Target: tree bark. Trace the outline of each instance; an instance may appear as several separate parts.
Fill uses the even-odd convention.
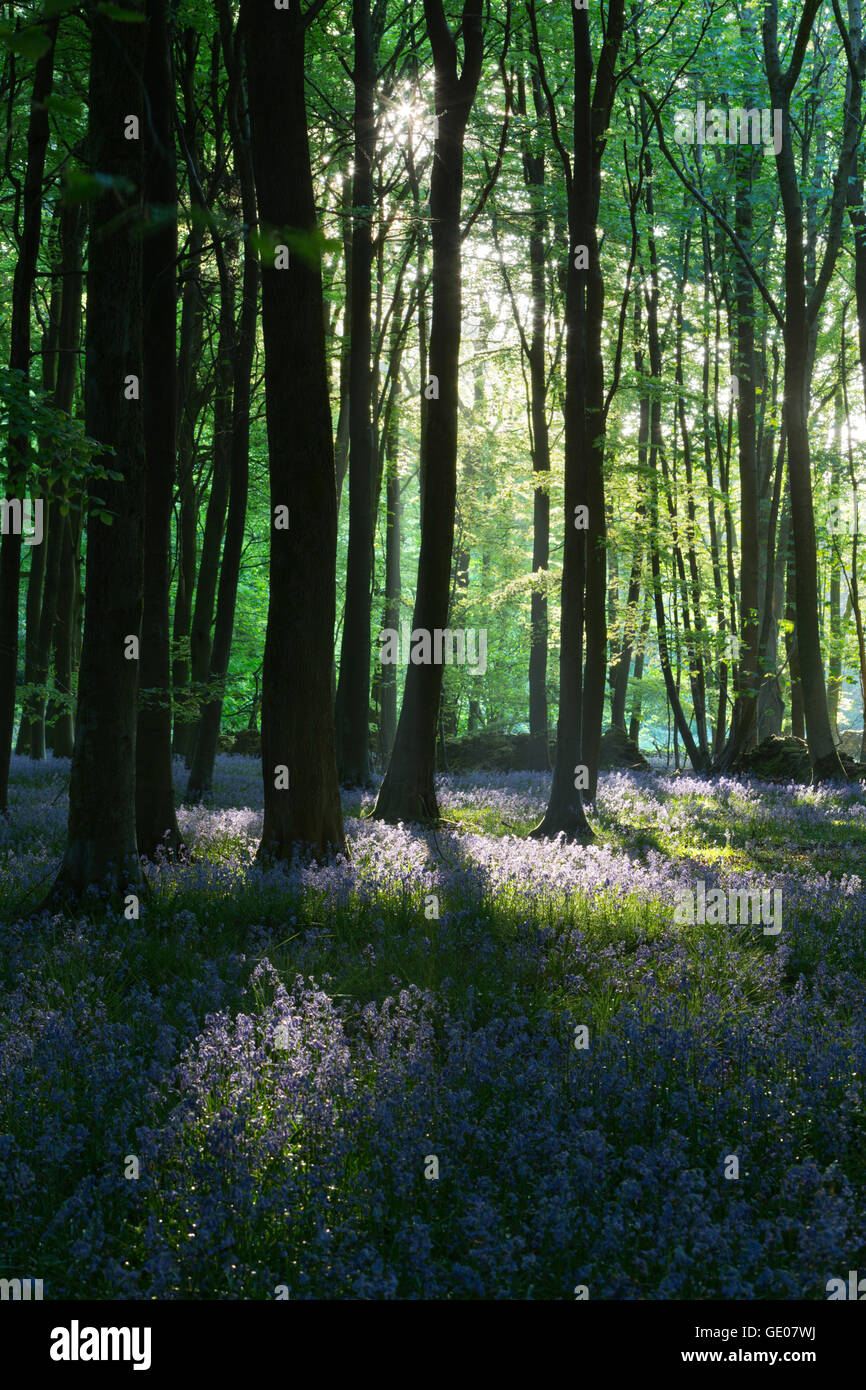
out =
[[[211,661],[212,626],[220,571],[220,557],[228,506],[233,445],[233,396],[235,340],[235,283],[229,268],[225,246],[217,249],[220,285],[220,319],[214,389],[213,412],[212,471],[198,571],[190,635],[190,685],[191,703],[196,712],[188,721],[185,750],[190,767],[197,739],[201,712],[208,698],[207,684]]]
[[[230,657],[248,497],[250,410],[258,302],[258,262],[248,236],[244,245],[241,312],[233,354],[233,400],[230,460],[230,492],[208,683],[212,693],[202,710],[192,761],[186,799],[197,800],[211,787]],[[243,119],[240,56],[233,50],[231,22],[228,0],[219,0],[218,6],[224,61],[229,73],[230,89],[227,100],[236,164],[240,180],[244,221],[248,228],[256,224],[256,210],[249,132]]]
[[[349,524],[344,615],[335,708],[338,772],[343,784],[366,786],[370,785],[369,722],[371,660],[371,579],[374,531],[374,450],[372,413],[371,330],[373,245],[372,238],[373,171],[376,137],[374,102],[376,47],[370,0],[353,0],[354,60],[354,159],[349,322],[350,344],[349,375]]]
[[[465,57],[458,77],[456,40],[447,25],[442,0],[425,0],[425,14],[434,57],[434,98],[438,126],[430,188],[433,256],[432,319],[429,347],[429,374],[439,391],[428,400],[422,424],[421,463],[422,521],[413,630],[425,632],[432,643],[433,631],[447,629],[456,498],[459,345],[461,334],[462,281],[460,223],[466,126],[479,84],[483,54],[482,0],[464,0],[461,25]],[[436,734],[443,679],[442,664],[409,664],[393,753],[376,802],[375,818],[391,822],[439,820],[434,780]]]
[[[611,0],[594,88],[589,18],[586,10],[572,10],[575,96],[573,130],[574,168],[569,190],[569,253],[566,286],[565,522],[561,607],[560,658],[560,697],[555,765],[547,810],[533,837],[559,836],[584,842],[594,837],[584,814],[581,767],[586,769],[586,799],[595,800],[604,701],[607,648],[604,465],[604,392],[602,342],[604,286],[599,259],[597,228],[603,155],[615,90],[615,66],[624,30],[623,0]],[[587,508],[588,528],[578,528],[579,508]],[[582,650],[586,628],[586,660]]]
[[[392,310],[390,360],[391,384],[384,436],[386,484],[385,581],[385,597],[383,617],[383,627],[398,630],[400,619],[401,583],[401,537],[402,501],[399,471],[400,374],[402,360],[403,338],[401,321],[402,291],[399,284]],[[379,734],[381,755],[386,764],[392,753],[397,727],[397,672],[394,663],[380,664],[379,683],[380,707]]]
[[[38,485],[44,501],[44,530],[42,544],[31,549],[25,609],[25,682],[28,692],[22,703],[16,753],[28,753],[35,761],[45,757],[45,727],[39,712],[44,712],[44,691],[40,699],[39,685],[40,659],[40,636],[44,614],[50,632],[56,600],[58,563],[57,528],[59,510],[48,493],[51,485],[43,478]],[[46,393],[53,393],[56,383],[56,365],[62,285],[62,278],[58,276],[52,286],[47,324],[42,340],[42,386]]]
[[[335,568],[337,524],[336,481],[325,346],[320,265],[314,253],[291,250],[289,269],[277,269],[276,256],[264,255],[262,271],[262,323],[266,357],[265,376],[271,512],[270,585],[262,690],[262,744],[265,813],[259,858],[287,859],[304,844],[321,854],[346,848],[336,765],[331,680],[336,593]],[[311,241],[317,229],[305,103],[304,68],[305,24],[298,0],[286,11],[243,0],[241,16],[245,31],[254,166],[259,217],[263,227],[276,232],[276,245],[284,245],[280,230],[294,229]],[[289,527],[277,529],[278,508],[288,507]]]
[[[790,103],[820,0],[806,0],[790,64],[783,72],[779,53],[777,0],[769,0],[762,25],[765,66],[774,108],[782,111],[782,139],[776,162],[785,223],[785,385],[784,416],[787,440],[792,531],[794,540],[797,641],[804,715],[815,782],[845,777],[832,736],[826,693],[818,611],[818,581],[808,424],[809,358],[809,316],[807,310],[802,199],[796,169],[791,130]],[[848,183],[843,154],[838,174]]]
[[[522,156],[524,182],[530,197],[532,218],[529,243],[532,303],[532,326],[528,349],[532,435],[532,464],[536,483],[533,493],[533,545],[532,568],[534,576],[546,576],[549,565],[550,537],[550,449],[547,413],[546,311],[546,270],[548,247],[548,221],[544,205],[545,189],[545,157],[543,148],[536,154],[527,139]],[[530,764],[538,770],[547,770],[550,764],[547,683],[548,639],[548,601],[546,589],[540,584],[532,588],[529,675]],[[543,100],[537,67],[532,69],[531,82],[536,115],[539,120],[543,117]],[[525,115],[526,103],[521,91],[521,104]]]
[[[759,621],[760,604],[759,593],[758,468],[756,442],[757,367],[754,338],[754,306],[753,283],[738,255],[734,261],[736,336],[735,374],[738,385],[736,402],[740,493],[740,572],[739,651],[736,666],[736,693],[728,741],[718,764],[719,770],[731,769],[747,749],[754,733],[757,711]],[[735,229],[742,245],[751,252],[754,152],[750,147],[745,153],[736,155]]]
[[[178,513],[177,532],[177,575],[172,634],[172,677],[174,696],[173,752],[186,757],[190,750],[194,719],[189,700],[191,626],[197,562],[197,527],[198,501],[195,480],[196,442],[196,422],[208,392],[197,388],[197,366],[202,356],[205,301],[199,278],[201,254],[204,241],[204,210],[199,202],[195,177],[189,176],[190,201],[199,214],[190,231],[183,280],[181,307],[177,394],[179,409],[177,448]],[[182,61],[178,69],[185,107],[183,141],[189,164],[198,166],[197,110],[194,87],[199,37],[194,29],[186,28],[182,37]]]
[[[135,190],[127,195],[121,182],[92,203],[85,346],[86,432],[116,451],[104,461],[122,480],[99,479],[89,491],[103,498],[114,522],[106,524],[94,509],[89,513],[84,634],[79,679],[75,745],[70,778],[68,840],[53,895],[82,896],[89,888],[134,886],[140,879],[136,826],[135,792],[138,661],[126,658],[130,638],[140,634],[143,583],[144,441],[141,401],[128,397],[133,376],[142,380],[142,225],[143,143],[123,136],[127,114],[138,114],[143,132],[146,120],[142,97],[146,35],[143,24],[119,22],[95,12],[92,22],[88,149],[93,170],[118,181],[130,180]],[[143,10],[142,0],[125,0],[126,5]],[[118,225],[118,211],[127,213]]]
[[[136,744],[136,822],[139,853],[153,859],[159,850],[173,855],[183,848],[175,810],[172,758],[171,638],[169,613],[171,520],[176,455],[177,225],[171,210],[177,207],[177,175],[173,125],[174,89],[169,46],[167,0],[147,0],[147,46],[144,73],[149,119],[141,124],[145,155],[144,192],[148,215],[157,221],[157,229],[144,239],[142,261],[143,347],[142,409],[145,449],[145,539],[138,726]]]
[[[23,215],[20,241],[13,279],[10,334],[10,367],[29,378],[31,349],[31,300],[35,278],[41,226],[43,177],[49,136],[49,118],[46,100],[53,87],[55,48],[58,25],[56,18],[45,26],[50,46],[36,62],[27,136],[27,154],[22,200]],[[0,713],[0,814],[8,814],[8,787],[14,728],[19,640],[19,605],[22,535],[10,528],[0,541]],[[28,481],[28,442],[24,430],[13,427],[10,431],[10,457],[6,494],[23,500]]]

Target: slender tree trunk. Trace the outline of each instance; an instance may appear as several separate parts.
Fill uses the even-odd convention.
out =
[[[401,536],[402,502],[399,470],[400,376],[402,357],[403,339],[401,322],[402,294],[399,286],[392,309],[391,345],[390,356],[391,385],[384,440],[386,481],[385,592],[383,628],[395,630],[399,629],[401,593]],[[392,753],[397,727],[397,671],[394,663],[380,664],[379,682],[380,702],[380,753],[386,764]]]
[[[75,729],[74,720],[73,673],[76,667],[80,650],[80,622],[82,603],[80,564],[80,551],[82,527],[82,509],[80,504],[71,505],[68,515],[61,519],[62,531],[58,601],[53,637],[55,686],[59,696],[66,697],[58,705],[57,715],[51,728],[51,747],[55,756],[71,758],[73,754]]]
[[[262,322],[266,359],[265,374],[271,517],[269,600],[262,689],[262,740],[264,819],[259,857],[285,859],[305,844],[322,854],[345,847],[336,763],[331,680],[336,592],[335,574],[337,526],[336,482],[323,320],[321,271],[317,256],[306,248],[306,255],[292,249],[288,268],[281,268],[283,252],[264,256],[262,271]],[[254,171],[260,222],[275,237],[274,246],[285,246],[280,229],[296,229],[312,240],[317,229],[305,103],[304,64],[305,24],[298,0],[287,11],[261,6],[257,0],[242,0],[241,19],[245,32]]]
[[[604,399],[602,344],[604,286],[599,259],[597,229],[603,153],[615,92],[614,71],[623,33],[624,15],[622,0],[611,0],[594,89],[593,60],[587,10],[572,10],[575,94],[573,131],[574,167],[569,190],[569,253],[566,292],[565,524],[561,605],[560,662],[560,699],[555,763],[547,811],[532,835],[587,841],[593,837],[584,812],[583,787],[589,801],[595,798],[604,703],[607,642],[603,411]],[[586,627],[586,661],[582,651]]]
[[[753,283],[740,257],[734,259],[734,278],[736,313],[736,356],[738,447],[740,491],[740,641],[736,672],[736,694],[728,742],[719,763],[720,770],[732,768],[748,747],[754,733],[757,711],[759,620],[759,558],[758,465],[756,443],[757,368],[754,339],[754,306]],[[754,151],[750,148],[737,158],[735,225],[742,245],[751,250],[754,156]]]
[[[169,604],[172,501],[175,471],[177,368],[176,364],[177,306],[176,283],[177,235],[174,217],[166,217],[143,242],[142,281],[144,368],[142,387],[142,409],[146,460],[144,580],[141,637],[139,710],[136,745],[136,823],[139,852],[152,859],[159,850],[175,854],[182,846],[176,817],[172,763],[171,646]],[[147,47],[144,76],[149,117],[141,129],[145,152],[145,199],[151,208],[171,208],[177,205],[177,176],[173,126],[174,90],[169,47],[167,0],[147,0]]]
[[[447,629],[456,497],[458,374],[462,298],[460,222],[466,125],[480,79],[483,51],[482,0],[465,0],[462,16],[464,62],[458,77],[456,42],[446,23],[442,0],[425,0],[425,14],[434,56],[437,128],[430,191],[433,253],[432,322],[429,349],[429,379],[432,388],[422,426],[421,465],[422,519],[413,630],[426,636],[428,659],[435,629]],[[434,780],[436,737],[444,668],[430,659],[425,664],[409,664],[393,753],[376,802],[375,817],[388,822],[438,820]],[[413,656],[424,656],[423,648],[413,641]]]
[[[335,709],[338,770],[343,784],[367,786],[370,782],[369,723],[371,657],[371,581],[374,523],[374,453],[372,410],[371,333],[373,245],[372,241],[373,165],[375,150],[374,91],[376,54],[370,0],[353,0],[354,58],[354,148],[352,257],[350,315],[349,412],[349,525],[344,616]]]
[[[649,542],[653,597],[656,619],[659,659],[675,727],[682,740],[694,770],[700,772],[706,771],[706,759],[695,741],[681,704],[678,677],[674,675],[671,663],[666,620],[662,579],[659,534],[659,474],[658,459],[663,447],[660,401],[657,390],[651,399],[650,410],[649,492],[650,512]],[[647,301],[650,367],[654,383],[661,380],[662,361],[657,318],[657,288],[652,286]]]
[[[235,282],[229,270],[227,248],[219,248],[218,255],[220,286],[220,321],[213,408],[213,466],[198,571],[190,635],[190,691],[195,714],[189,721],[185,752],[190,766],[197,738],[201,712],[208,698],[207,683],[211,662],[212,627],[220,569],[220,557],[228,505],[233,444],[233,395],[235,339]]]
[[[172,633],[172,678],[174,697],[173,752],[186,757],[190,750],[195,715],[189,706],[191,624],[196,575],[198,501],[195,482],[196,421],[208,393],[197,388],[197,366],[202,356],[205,302],[200,283],[200,266],[205,234],[205,211],[198,201],[197,181],[190,175],[190,199],[199,216],[190,231],[185,260],[180,325],[177,394],[179,409],[177,452],[178,510],[177,533],[177,575]],[[184,147],[191,167],[198,167],[197,108],[195,98],[195,74],[199,37],[194,29],[186,28],[182,40],[182,60],[179,73],[184,99],[185,117],[183,129]]]
[[[108,526],[94,509],[89,514],[84,635],[79,679],[75,745],[70,780],[68,841],[54,893],[80,896],[89,888],[109,884],[120,887],[139,883],[135,787],[138,666],[130,640],[140,636],[143,579],[144,437],[141,400],[135,399],[135,381],[142,384],[142,225],[143,140],[126,140],[127,116],[136,113],[144,136],[143,78],[146,34],[142,24],[119,22],[95,12],[92,23],[88,150],[93,169],[118,181],[112,191],[91,203],[91,232],[87,286],[86,359],[86,433],[115,449],[104,461],[122,480],[99,479],[90,491],[102,498],[114,521]],[[118,185],[129,179],[136,192],[125,196]],[[134,0],[125,0],[127,7],[144,8]]]
[[[350,305],[352,301],[352,239],[353,235],[352,202],[352,177],[347,171],[342,179],[343,253],[345,272],[343,325],[339,364],[339,404],[335,448],[335,460],[338,515],[341,502],[343,487],[349,464],[350,434],[350,399],[351,343]]]
[[[842,680],[844,637],[843,617],[841,606],[841,568],[839,556],[834,554],[830,560],[830,571],[827,644],[828,652],[828,708],[834,739],[838,744],[838,733],[837,726]],[[836,393],[834,404],[834,426],[833,447],[830,469],[830,487],[832,496],[838,497],[841,477],[842,431],[844,419],[843,399],[841,390]],[[844,332],[843,328],[843,348],[844,352]]]
[[[688,279],[691,242],[691,229],[689,224],[684,235],[681,284],[676,306],[676,353],[675,380],[677,387],[677,414],[682,442],[686,497],[685,501],[686,521],[685,554],[679,540],[677,548],[683,598],[683,610],[689,659],[689,674],[692,691],[698,745],[704,757],[709,760],[707,725],[707,684],[705,668],[705,625],[702,611],[701,590],[695,541],[696,523],[691,435],[686,414],[683,365],[683,321],[682,304]],[[688,563],[688,583],[685,574],[686,559]]]
[[[714,438],[718,440],[718,346],[719,306],[713,283],[712,246],[705,214],[702,221],[704,331],[706,344],[703,358],[702,385],[705,404],[703,418],[704,470],[707,486],[707,500],[711,558],[716,617],[716,652],[718,671],[716,722],[713,740],[713,753],[716,757],[724,747],[727,723],[728,657],[728,620],[722,578],[722,562],[715,502],[713,455]],[[712,319],[709,300],[712,292],[714,303],[716,332],[712,333]],[[710,359],[713,345],[715,349],[711,384]]]
[[[792,529],[794,543],[797,640],[804,715],[815,782],[845,776],[833,739],[827,703],[818,611],[818,580],[808,425],[809,345],[802,199],[799,187],[791,133],[790,102],[806,43],[798,44],[787,70],[783,72],[779,54],[777,0],[769,0],[763,22],[764,59],[774,108],[782,111],[782,141],[776,160],[785,224],[785,387],[784,416],[787,439]],[[821,0],[806,0],[798,37],[807,39]]]
[[[641,389],[639,401],[638,446],[638,500],[635,507],[633,555],[623,619],[622,640],[612,680],[611,703],[611,725],[625,730],[625,711],[643,568],[643,533],[645,522],[644,480],[646,476],[650,421],[650,401],[646,392]],[[638,379],[643,369],[643,352],[639,342],[641,320],[640,299],[638,294],[634,300],[635,368]],[[639,679],[636,664],[635,679]]]
[[[760,742],[768,736],[781,734],[784,709],[778,667],[778,652],[779,618],[782,613],[788,539],[788,518],[782,507],[782,485],[784,474],[786,447],[785,432],[781,430],[776,459],[772,496],[767,527],[765,548],[767,559],[759,649],[759,666],[758,707],[756,741]]]
[[[795,563],[793,547],[793,538],[789,530],[786,581],[786,621],[787,625],[785,639],[790,681],[791,733],[794,738],[806,739],[806,731],[796,621],[796,596]]]
[[[546,273],[548,246],[548,221],[545,209],[545,158],[543,150],[535,155],[528,141],[522,157],[524,182],[530,196],[532,215],[529,248],[532,294],[532,325],[528,356],[530,384],[532,435],[532,461],[536,484],[533,495],[533,576],[546,576],[549,565],[550,537],[550,450],[547,407],[546,314]],[[548,639],[548,601],[546,589],[540,583],[532,588],[529,682],[530,765],[538,770],[547,770],[550,764],[547,683]],[[534,67],[531,78],[535,110],[539,121],[543,116],[543,102],[538,71]],[[521,92],[521,103],[525,114],[526,104]]]
[[[45,596],[42,605],[37,643],[35,680],[41,691],[35,703],[31,739],[31,754],[36,757],[45,756],[46,734],[46,688],[54,643],[54,678],[57,691],[70,697],[67,706],[58,706],[49,744],[56,756],[72,757],[73,731],[71,700],[72,614],[78,587],[77,563],[72,553],[72,543],[80,523],[80,508],[73,502],[65,518],[53,502],[49,519]],[[59,223],[61,298],[57,345],[57,365],[53,404],[68,415],[72,413],[78,376],[82,302],[82,259],[85,218],[81,205],[70,204],[61,206]]]
[[[640,729],[642,705],[642,680],[652,607],[651,593],[648,587],[645,594],[639,640],[634,665],[634,676],[632,684],[633,696],[629,727],[629,737],[632,742],[638,744]]]
[[[13,280],[10,334],[10,367],[29,378],[31,347],[31,299],[35,278],[41,225],[43,176],[49,136],[49,118],[46,100],[53,87],[55,47],[58,24],[56,18],[45,26],[50,45],[36,63],[27,137],[27,155],[22,200],[23,217],[20,242]],[[0,724],[0,814],[7,814],[9,771],[13,740],[17,685],[20,572],[22,536],[11,528],[0,539]],[[24,430],[13,425],[10,432],[10,456],[6,495],[23,499],[28,481],[28,443]]]
[[[622,627],[622,640],[613,675],[611,694],[611,726],[625,730],[625,712],[630,670],[634,645],[643,566],[643,544],[640,532],[645,515],[642,497],[636,509],[635,520],[635,542]],[[644,430],[644,420],[648,421],[648,402],[642,396],[640,431]],[[646,454],[646,444],[639,444],[639,453]]]
[[[248,498],[250,407],[257,318],[258,262],[248,237],[244,245],[241,313],[233,355],[234,388],[230,462],[230,494],[208,682],[213,692],[202,710],[187,791],[187,800],[197,800],[211,787],[230,658]],[[249,133],[243,118],[239,55],[233,51],[231,21],[228,0],[219,0],[218,8],[224,59],[231,80],[228,104],[235,158],[241,185],[244,222],[249,228],[256,223],[256,210]]]
[[[44,504],[44,526],[42,543],[30,549],[30,567],[25,605],[25,685],[28,691],[22,702],[16,753],[28,753],[35,761],[45,757],[45,737],[44,720],[40,718],[40,710],[44,711],[44,693],[39,693],[40,649],[40,634],[44,612],[50,630],[56,598],[56,582],[58,557],[56,536],[59,511],[50,495],[50,484],[43,474],[38,483]],[[56,364],[62,279],[58,277],[52,286],[47,326],[42,339],[42,386],[46,393],[53,393],[56,385]]]

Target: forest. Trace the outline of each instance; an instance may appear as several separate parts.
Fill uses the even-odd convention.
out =
[[[832,1300],[857,1297],[866,1260],[866,569],[858,535],[866,467],[865,33],[855,0],[59,0],[0,4],[0,437],[0,1297],[72,1300]]]

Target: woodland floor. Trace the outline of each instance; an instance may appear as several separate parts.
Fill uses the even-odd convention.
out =
[[[434,835],[364,820],[373,796],[345,796],[350,861],[261,872],[252,862],[261,823],[260,765],[251,758],[223,756],[211,805],[180,810],[193,861],[150,870],[153,893],[135,922],[97,902],[76,916],[27,916],[58,864],[65,832],[67,763],[13,760],[12,819],[0,827],[0,1248],[5,1277],[42,1277],[47,1298],[572,1298],[581,1284],[592,1298],[826,1298],[826,1280],[866,1266],[866,800],[862,786],[825,790],[646,773],[604,776],[594,819],[599,839],[588,849],[525,839],[544,808],[549,779],[533,773],[456,776],[440,783],[444,826]],[[781,889],[784,925],[775,937],[754,926],[675,924],[676,891],[697,885]],[[589,1047],[575,1048],[577,1025],[588,1026]],[[740,1177],[724,1176],[734,1154]]]

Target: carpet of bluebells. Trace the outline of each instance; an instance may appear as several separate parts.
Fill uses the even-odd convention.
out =
[[[32,915],[58,864],[65,835],[67,762],[14,760],[11,818],[0,826],[0,1256],[3,1276],[43,1278],[46,1298],[447,1298],[572,1299],[581,1284],[592,1299],[824,1299],[826,1280],[866,1266],[866,795],[860,785],[830,790],[646,773],[602,778],[591,848],[526,838],[546,804],[547,776],[483,774],[440,781],[441,827],[435,832],[371,821],[372,794],[344,796],[350,856],[323,868],[303,861],[263,871],[253,862],[261,825],[261,770],[253,759],[222,756],[211,802],[178,811],[191,860],[152,866],[138,921],[96,899],[74,915]],[[709,887],[781,889],[784,927],[776,937],[753,925],[676,925],[677,889]]]

